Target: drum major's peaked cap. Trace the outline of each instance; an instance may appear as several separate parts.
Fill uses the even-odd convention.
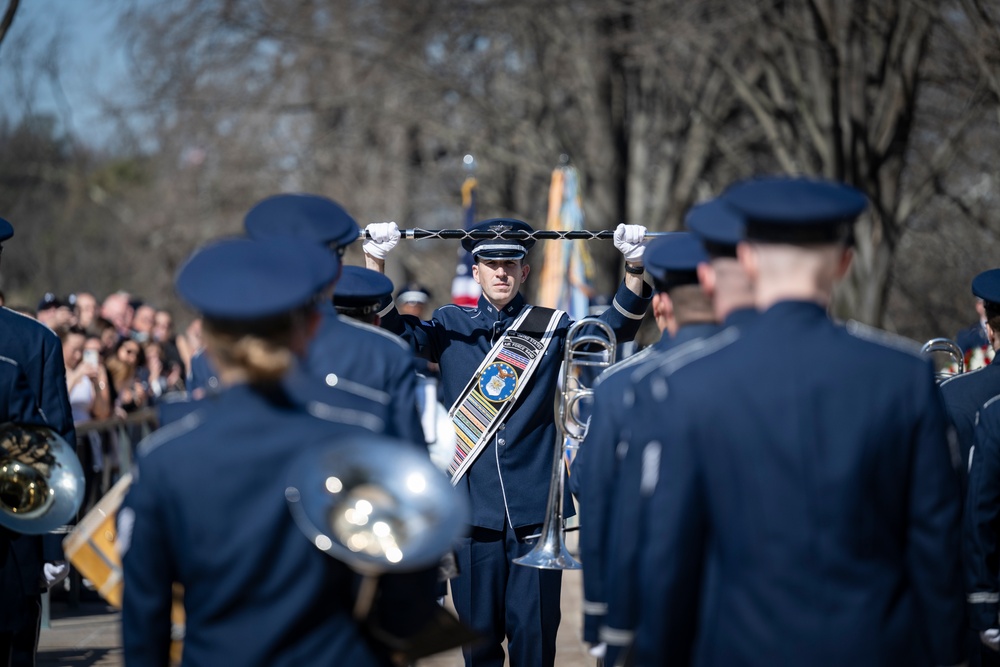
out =
[[[314,242],[302,239],[276,237],[266,241],[242,238],[229,239],[213,243],[195,252],[181,268],[176,279],[176,289],[181,298],[209,318],[244,320],[264,318],[280,314],[309,303],[316,294],[336,278],[340,267],[337,257]]]
[[[745,220],[739,212],[720,198],[717,198],[691,207],[685,217],[685,223],[688,229],[700,239],[709,254],[715,256],[735,256],[735,248],[745,237]]]
[[[290,236],[312,240],[321,244],[340,248],[348,245],[359,238],[360,228],[356,221],[341,205],[326,197],[310,194],[291,193],[271,196],[255,204],[245,216],[244,223],[248,235],[254,238],[271,238],[277,236]]]
[[[681,285],[698,283],[697,265],[708,261],[709,257],[698,237],[689,232],[677,232],[656,239],[648,245],[644,255],[645,268],[653,279],[657,289],[662,291]]]
[[[972,280],[972,291],[973,295],[988,302],[1000,304],[1000,269],[990,269],[979,274]]]
[[[336,308],[346,314],[368,314],[379,311],[386,306],[391,297],[394,286],[390,279],[377,271],[357,266],[345,266],[334,290],[333,303]]]
[[[811,178],[779,176],[758,178],[736,183],[726,190],[720,199],[743,216],[746,224],[747,239],[769,242],[807,243],[822,243],[848,240],[853,221],[867,208],[867,199],[861,191],[842,183]]]
[[[528,237],[523,239],[507,239],[497,238],[479,239],[467,238],[462,240],[462,247],[477,259],[522,259],[533,246],[536,241],[532,238]],[[530,233],[534,231],[527,223],[516,219],[506,218],[495,218],[479,222],[469,231],[492,232],[502,233],[508,231]]]

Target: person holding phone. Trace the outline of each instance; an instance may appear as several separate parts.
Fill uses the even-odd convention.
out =
[[[112,413],[111,389],[107,371],[99,354],[100,340],[95,338],[89,338],[83,328],[73,326],[61,328],[58,332],[62,345],[70,407],[74,425],[109,418]],[[100,496],[101,486],[99,482],[104,466],[104,449],[100,433],[96,431],[90,431],[80,435],[75,443],[77,453],[85,470],[86,488],[85,507],[90,507]]]
[[[62,343],[68,390],[73,420],[75,424],[96,419],[105,419],[110,416],[111,410],[107,371],[96,350],[85,348],[87,336],[84,330],[76,326],[69,326],[58,331]]]

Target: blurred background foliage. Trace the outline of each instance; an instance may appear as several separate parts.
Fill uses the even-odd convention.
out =
[[[403,227],[460,227],[464,154],[477,158],[478,217],[513,216],[543,226],[551,171],[565,154],[580,173],[587,228],[605,229],[626,221],[657,230],[679,229],[688,207],[720,192],[733,180],[766,173],[810,174],[847,181],[866,191],[873,205],[859,227],[857,257],[850,279],[838,293],[834,312],[920,340],[953,334],[976,319],[968,284],[977,272],[1000,265],[996,239],[1000,100],[1000,2],[996,0],[550,0],[177,0],[169,2],[114,2],[114,47],[128,54],[127,76],[115,84],[123,93],[103,102],[101,119],[114,127],[111,137],[95,146],[66,103],[51,113],[35,113],[30,99],[39,85],[60,89],[68,72],[57,38],[41,46],[34,27],[9,31],[0,44],[0,67],[18,83],[0,110],[0,212],[17,230],[4,255],[0,284],[10,303],[34,305],[44,291],[106,294],[121,288],[185,316],[170,287],[176,269],[196,245],[216,236],[240,233],[242,216],[256,200],[285,190],[322,193],[342,203],[362,223],[394,219]],[[448,302],[457,243],[404,241],[389,259],[393,280],[416,279],[432,287],[435,305]],[[621,276],[621,262],[610,243],[595,244],[599,292],[610,293]],[[348,253],[348,262],[363,263],[358,246]],[[541,262],[540,244],[529,259]]]

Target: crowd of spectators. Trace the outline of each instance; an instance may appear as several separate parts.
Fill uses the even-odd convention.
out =
[[[76,423],[105,419],[114,416],[125,417],[130,413],[157,403],[184,397],[191,356],[201,347],[198,321],[179,334],[175,332],[173,314],[124,291],[108,294],[101,302],[93,293],[79,292],[63,298],[51,292],[43,295],[36,308],[8,306],[43,323],[58,334],[63,343],[68,387]],[[6,305],[0,291],[0,306]]]
[[[186,399],[185,380],[189,375],[190,359],[201,347],[200,320],[195,320],[182,334],[175,331],[172,313],[120,290],[100,300],[92,293],[81,291],[63,298],[53,293],[44,294],[34,309],[5,303],[4,295],[0,291],[0,304],[42,322],[58,335],[62,343],[68,393],[77,436],[76,449],[86,476],[87,496],[84,501],[84,510],[93,506],[127,467],[121,459],[122,433],[133,446],[146,434],[144,425],[155,424],[151,416],[138,412],[162,402]],[[115,426],[109,419],[128,420]]]

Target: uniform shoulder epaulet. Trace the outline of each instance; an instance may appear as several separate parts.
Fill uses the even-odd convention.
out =
[[[6,307],[0,306],[0,310],[4,311],[4,312],[22,319],[24,324],[32,327],[36,327],[46,335],[58,338],[58,335],[49,327],[43,323],[21,312]]]
[[[379,433],[385,430],[385,424],[383,420],[375,415],[359,410],[337,407],[318,401],[312,401],[307,404],[307,411],[313,416],[323,420],[345,424],[360,426],[374,432]]]
[[[960,380],[975,377],[977,373],[990,367],[988,365],[982,367],[960,373],[957,373],[947,378],[940,382],[939,387],[943,387]]]
[[[909,353],[916,357],[921,357],[920,345],[912,339],[864,324],[855,320],[849,320],[843,325],[845,330],[851,335],[886,347]]]
[[[379,403],[383,405],[388,405],[391,401],[391,394],[386,391],[356,382],[338,376],[335,384],[331,385],[328,379],[327,386],[337,389],[361,398]]]
[[[653,372],[659,372],[669,375],[697,360],[714,353],[730,345],[740,338],[740,330],[736,327],[729,327],[709,337],[692,340],[669,350],[663,354],[654,357],[634,371],[631,378],[633,383],[637,382]]]
[[[999,400],[1000,400],[1000,394],[998,394],[989,399],[985,401],[976,414],[975,422],[976,426],[978,426],[980,418],[984,411],[990,406]]]
[[[458,310],[467,314],[473,314],[478,313],[479,309],[478,306],[463,306],[456,304],[446,304],[440,307],[434,312],[439,312],[444,311],[449,309]]]
[[[183,417],[160,428],[153,432],[139,443],[137,451],[140,456],[147,456],[163,445],[197,428],[203,421],[202,410],[196,409]]]
[[[594,389],[595,389],[610,378],[647,361],[650,357],[654,355],[656,348],[649,346],[625,359],[609,367],[599,374],[594,383]]]
[[[383,337],[398,345],[402,349],[409,351],[410,347],[403,339],[396,335],[379,327],[345,316],[338,316],[341,321],[346,324],[355,328],[373,333]]]

